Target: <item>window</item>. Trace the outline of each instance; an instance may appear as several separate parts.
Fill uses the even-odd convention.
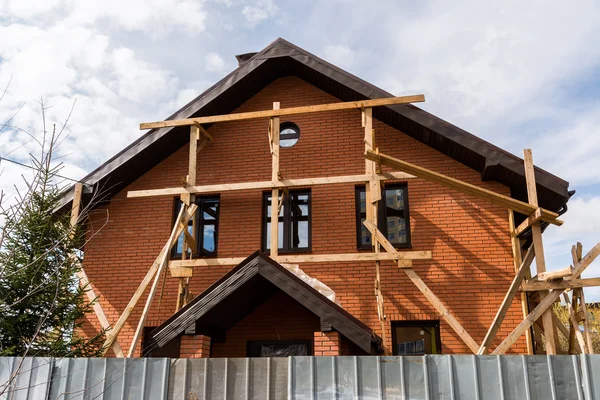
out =
[[[435,354],[441,354],[441,350],[440,327],[439,320],[434,320],[430,321],[392,321],[392,333],[393,355],[412,355]]]
[[[278,240],[278,249],[282,252],[295,252],[310,251],[311,243],[310,199],[310,191],[290,191],[288,195],[284,195],[282,204],[279,215]],[[271,193],[265,193],[263,199],[263,230],[262,235],[264,251],[270,251],[271,233]]]
[[[198,207],[196,214],[196,227],[197,231],[196,238],[197,249],[193,249],[194,251],[193,255],[197,257],[217,256],[217,244],[219,213],[219,197],[198,197],[195,202]],[[183,245],[183,233],[174,247],[172,257],[175,258],[181,257]],[[178,215],[181,205],[180,201],[176,198],[175,217]],[[193,231],[193,220],[188,221],[188,231],[191,235]],[[188,249],[188,257],[192,250]]]
[[[392,184],[382,188],[382,199],[379,203],[378,212],[378,226],[381,231],[395,247],[411,247],[410,232],[410,225],[408,206],[408,196],[406,184]],[[366,218],[366,195],[364,186],[356,186],[356,212],[357,234],[357,245],[359,249],[370,249],[372,246],[370,231],[362,224]]]
[[[285,122],[280,124],[280,147],[286,148],[291,147],[297,143],[299,139],[300,135],[300,131],[297,125],[291,122]]]

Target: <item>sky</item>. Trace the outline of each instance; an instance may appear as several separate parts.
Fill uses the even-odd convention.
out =
[[[424,93],[427,101],[418,106],[521,157],[525,148],[532,148],[535,164],[570,182],[570,188],[577,191],[569,202],[562,227],[549,227],[543,237],[549,271],[570,265],[570,247],[580,240],[585,253],[600,240],[600,125],[600,1],[446,1],[264,0],[100,0],[0,0],[0,92],[9,87],[0,101],[0,127],[8,120],[10,125],[0,132],[0,156],[27,163],[37,144],[28,134],[39,137],[42,130],[40,99],[45,103],[47,124],[60,126],[74,108],[68,125],[69,134],[56,153],[64,167],[60,174],[79,180],[141,135],[139,122],[163,120],[236,67],[235,55],[260,50],[279,36],[396,95]],[[28,169],[0,161],[0,187],[11,200]],[[585,272],[582,277],[600,276],[600,259]],[[586,289],[587,301],[600,301],[600,288]]]

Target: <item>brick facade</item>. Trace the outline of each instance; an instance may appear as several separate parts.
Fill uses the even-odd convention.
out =
[[[481,342],[514,275],[506,209],[420,179],[408,180],[412,250],[431,250],[434,259],[414,262],[414,269],[477,341]],[[178,186],[188,171],[188,146],[184,146],[115,196],[108,205],[96,208],[88,225],[89,242],[85,249],[85,267],[110,321],[115,322],[167,239],[173,223],[173,197],[126,198],[128,190],[154,189]],[[301,129],[301,138],[294,147],[281,149],[280,160],[282,177],[303,178],[364,173],[364,144],[360,110],[348,110],[292,116],[281,121],[293,121]],[[268,119],[213,124],[208,130],[215,140],[198,154],[197,181],[199,185],[270,180],[271,160],[267,136]],[[355,191],[354,183],[312,187],[312,253],[317,254],[356,252]],[[261,248],[262,194],[260,190],[221,192],[218,249],[218,257],[244,257]],[[380,334],[375,298],[373,292],[374,263],[302,263],[302,270],[333,288],[344,308]],[[479,173],[375,119],[376,143],[382,152],[508,196],[510,189],[496,182],[482,182]],[[387,317],[387,346],[391,344],[391,320],[441,319],[426,299],[392,262],[381,262],[381,277]],[[339,100],[297,78],[287,77],[276,80],[236,110],[240,112],[271,109],[273,101],[279,101],[282,108],[334,102]],[[160,310],[156,298],[146,325],[156,326],[172,315],[177,291],[177,279],[167,278]],[[197,295],[233,267],[218,266],[207,268],[196,268],[191,283],[191,291]],[[448,354],[469,353],[469,349],[443,320],[441,326],[442,352]],[[143,297],[119,336],[122,347],[127,350],[142,310]],[[495,344],[522,320],[520,305],[515,302],[509,310]],[[243,339],[240,335],[238,348],[225,351],[222,345],[213,344],[213,356],[242,356]],[[522,337],[512,349],[517,352],[525,352],[525,343]],[[309,338],[320,329],[310,327]],[[245,329],[263,329],[257,323]],[[97,327],[93,314],[89,320]]]
[[[200,335],[184,335],[181,337],[180,358],[209,358],[211,355],[211,338],[206,336]]]
[[[314,333],[314,349],[313,356],[336,356],[341,355],[341,337],[339,333],[335,331],[327,332],[321,332],[319,331]]]

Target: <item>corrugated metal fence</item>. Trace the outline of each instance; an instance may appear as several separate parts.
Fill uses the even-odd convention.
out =
[[[195,400],[208,399],[421,399],[483,400],[560,399],[600,399],[600,355],[582,356],[441,356],[418,357],[300,357],[278,358],[204,359],[98,359],[0,358],[0,399],[14,400],[27,399],[41,400],[52,399],[114,399],[118,400],[151,399]]]

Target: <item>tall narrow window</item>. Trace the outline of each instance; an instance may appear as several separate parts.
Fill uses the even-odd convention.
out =
[[[296,252],[309,251],[311,244],[310,203],[310,191],[290,191],[288,195],[283,195],[283,202],[279,214],[278,241],[278,247],[281,252]],[[263,200],[263,250],[270,251],[271,235],[271,193],[265,193]]]
[[[378,212],[378,226],[380,230],[394,246],[399,248],[411,246],[410,235],[410,224],[408,208],[408,196],[406,184],[391,184],[382,189],[382,199],[379,203]],[[366,218],[366,195],[364,186],[356,186],[356,212],[357,234],[357,244],[358,248],[363,249],[371,248],[372,244],[371,239],[371,234],[363,224]]]
[[[195,202],[198,207],[196,214],[196,239],[197,249],[188,249],[188,257],[193,250],[194,257],[208,257],[217,255],[219,211],[219,197],[198,197]],[[175,258],[181,257],[183,246],[183,234],[178,239],[177,243],[174,247],[172,256]],[[191,219],[188,224],[188,233],[193,234],[193,222]],[[178,215],[182,203],[177,200],[177,205],[175,208],[175,215]]]

